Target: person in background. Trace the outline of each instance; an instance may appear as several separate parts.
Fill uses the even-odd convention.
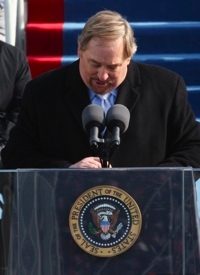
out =
[[[4,0],[0,0],[0,40],[3,40],[4,42],[5,36],[5,23],[4,8]]]
[[[127,107],[130,113],[130,120],[128,128],[121,136],[120,144],[111,154],[108,167],[132,167],[185,166],[200,167],[200,130],[187,99],[187,94],[184,80],[176,73],[158,66],[144,64],[135,62],[134,57],[137,47],[133,31],[129,23],[117,12],[106,10],[99,12],[88,19],[78,39],[78,60],[71,64],[47,73],[29,82],[25,90],[21,111],[18,122],[11,134],[9,141],[2,152],[2,157],[4,168],[102,168],[101,158],[93,150],[90,145],[88,136],[82,125],[82,113],[86,106],[92,103],[98,105],[98,98],[103,99],[109,98],[111,106],[119,104]]]
[[[31,80],[31,75],[28,63],[25,56],[23,52],[16,47],[4,42],[0,40],[0,151],[2,150],[8,141],[10,132],[14,125],[16,124],[21,105],[22,96],[27,82]],[[10,224],[11,210],[12,188],[5,175],[4,181],[0,182],[0,245],[1,249],[0,258],[0,274],[4,275],[6,272],[8,264],[8,256]],[[2,168],[1,163],[0,166]]]
[[[22,96],[27,82],[31,80],[31,75],[28,63],[25,56],[23,52],[16,47],[2,41],[0,41],[0,150],[4,147],[7,142],[9,137],[10,131],[17,121],[18,116],[20,109]]]

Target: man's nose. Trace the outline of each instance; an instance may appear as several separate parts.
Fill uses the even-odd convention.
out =
[[[102,67],[103,68],[99,68],[98,72],[98,76],[99,80],[104,81],[108,79],[109,75],[106,69]]]

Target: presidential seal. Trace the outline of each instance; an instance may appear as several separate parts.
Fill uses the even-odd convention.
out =
[[[69,224],[72,237],[79,247],[89,254],[100,257],[112,257],[120,254],[128,250],[136,241],[140,233],[142,222],[141,212],[136,202],[128,193],[121,189],[113,186],[104,185],[100,186],[97,186],[86,191],[76,200],[71,209],[69,217]]]

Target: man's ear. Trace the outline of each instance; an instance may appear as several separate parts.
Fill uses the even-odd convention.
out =
[[[78,57],[80,57],[82,53],[81,49],[80,48],[80,44],[79,43],[77,49],[77,53]]]
[[[127,65],[128,66],[131,60],[131,57],[126,59]]]

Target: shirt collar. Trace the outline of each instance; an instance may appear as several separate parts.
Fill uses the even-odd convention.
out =
[[[106,98],[111,94],[112,94],[114,99],[116,99],[118,91],[116,90],[118,89],[116,89],[112,90],[112,91],[107,93],[103,95],[100,95],[98,94],[99,97]],[[89,89],[88,91],[90,100],[91,102],[97,94],[93,91]]]

